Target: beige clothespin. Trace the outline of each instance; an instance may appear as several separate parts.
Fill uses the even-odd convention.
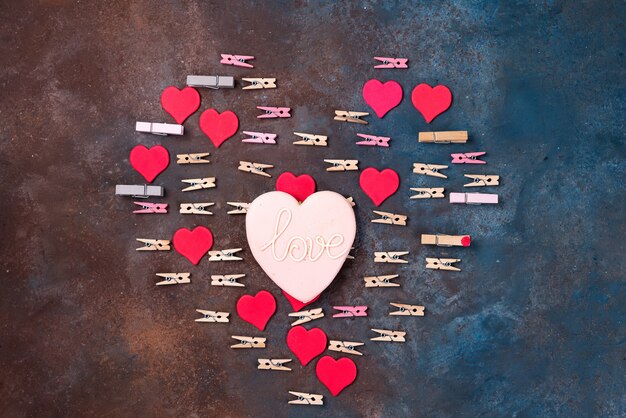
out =
[[[441,198],[445,198],[444,191],[445,189],[442,187],[439,188],[410,188],[411,192],[412,191],[418,192],[416,193],[418,194],[410,196],[410,199],[420,199]]]
[[[461,261],[460,259],[446,258],[426,258],[426,268],[437,270],[462,271],[461,269],[452,265],[454,263]]]
[[[230,337],[240,342],[237,344],[231,345],[230,348],[241,349],[249,349],[247,348],[256,349],[264,348],[266,347],[265,343],[267,338],[257,337],[235,336]]]
[[[407,217],[408,216],[373,210],[374,213],[381,216],[381,218],[371,220],[372,223],[377,223],[393,225],[397,225],[406,226]]]
[[[265,169],[273,168],[273,165],[258,163],[244,161],[240,161],[239,164],[238,170],[267,177],[273,177],[269,173],[265,172]]]
[[[290,325],[293,326],[299,325],[305,323],[324,317],[324,314],[322,308],[313,309],[304,311],[289,313],[288,316],[293,317],[299,318]]]
[[[358,160],[351,160],[329,159],[325,159],[324,162],[331,164],[331,167],[326,168],[326,171],[332,172],[335,171],[353,171],[358,170]]]
[[[471,240],[470,235],[459,235],[429,234],[421,234],[421,244],[426,245],[433,245],[445,247],[458,246],[466,247],[470,246]]]
[[[323,135],[319,135],[311,134],[306,133],[294,132],[295,135],[300,137],[304,139],[293,142],[294,145],[322,146],[327,147],[327,136]]]
[[[296,396],[298,399],[288,401],[289,404],[304,405],[312,405],[319,406],[323,405],[323,396],[318,394],[314,394],[306,393],[301,392],[289,391],[290,394]]]
[[[355,351],[355,347],[364,345],[364,343],[356,342],[342,341],[334,340],[330,340],[328,350],[333,351],[360,356],[364,355],[356,350]]]
[[[356,203],[354,201],[353,197],[350,196],[346,198],[347,202],[353,207],[355,207]]]
[[[499,175],[487,175],[467,174],[463,175],[468,178],[473,179],[473,181],[464,185],[464,187],[476,187],[495,186],[499,185]]]
[[[397,283],[393,283],[390,281],[400,276],[396,274],[395,275],[377,276],[372,276],[364,277],[365,287],[398,287],[401,285]]]
[[[367,124],[369,123],[365,120],[361,118],[370,114],[367,112],[346,111],[342,110],[335,110],[335,114],[334,121],[340,121],[349,122],[361,124]]]
[[[228,316],[231,315],[227,312],[221,312],[205,310],[197,309],[195,311],[203,315],[203,318],[198,318],[194,320],[195,322],[210,323],[228,323],[229,321]]]
[[[258,359],[258,369],[263,370],[291,371],[291,369],[282,365],[292,361],[292,359]]]
[[[346,256],[346,260],[347,259],[353,260],[354,258],[355,257],[351,254],[349,254]],[[351,247],[350,251],[351,253],[354,249],[354,247]]]
[[[144,243],[144,245],[136,249],[138,251],[168,251],[171,249],[169,240],[146,239],[140,238],[135,239],[140,242]]]
[[[374,262],[379,263],[408,263],[408,261],[400,258],[410,253],[407,251],[403,251],[401,252],[375,252]]]
[[[397,311],[393,311],[388,314],[391,316],[424,316],[425,307],[424,306],[393,303],[389,304],[400,309]]]
[[[209,215],[213,215],[213,213],[204,209],[214,205],[214,203],[208,202],[203,203],[181,203],[179,211],[180,214],[186,214]]]
[[[468,139],[468,131],[441,131],[439,132],[419,132],[418,137],[418,142],[429,143],[438,143],[442,144],[457,143],[466,143]]]
[[[443,178],[447,178],[447,176],[437,171],[441,169],[446,169],[449,167],[445,165],[428,164],[420,163],[413,163],[413,173],[423,175],[436,177]]]
[[[210,153],[194,153],[192,154],[177,154],[177,164],[181,165],[186,164],[203,164],[211,162],[204,159],[210,155]]]
[[[209,256],[209,261],[239,261],[243,259],[233,254],[242,251],[242,248],[236,248],[234,249],[230,249],[210,251],[208,252]]]
[[[242,87],[243,90],[262,89],[271,89],[276,88],[276,78],[242,78],[242,82],[243,80],[252,84]]]
[[[242,214],[246,214],[248,209],[249,203],[237,202],[227,202],[228,206],[233,206],[235,209],[228,211],[227,214],[232,215]]]
[[[247,276],[244,274],[230,274],[228,275],[211,275],[211,285],[214,286],[238,287],[245,287],[245,285],[237,281],[238,279]]]
[[[211,188],[216,187],[215,182],[215,177],[205,177],[207,178],[185,179],[181,180],[181,182],[189,184],[191,185],[185,188],[181,190],[184,192]]]
[[[405,338],[406,332],[380,329],[370,329],[373,331],[381,335],[379,337],[371,338],[370,341],[377,341],[398,342],[406,342]]]
[[[156,275],[160,277],[166,279],[156,283],[157,286],[168,285],[185,284],[190,283],[190,273],[156,273]]]

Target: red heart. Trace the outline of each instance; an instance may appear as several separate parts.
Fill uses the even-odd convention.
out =
[[[318,378],[330,391],[335,396],[336,396],[356,379],[357,373],[357,368],[354,362],[350,359],[346,357],[343,357],[338,360],[336,360],[330,356],[324,356],[317,362],[316,369],[316,373]]]
[[[310,195],[316,192],[316,184],[314,179],[309,174],[304,174],[297,176],[290,172],[283,172],[278,178],[276,182],[276,190],[284,192],[289,194],[299,201],[302,202]]]
[[[168,150],[161,145],[154,146],[149,149],[142,145],[137,145],[131,150],[129,159],[132,167],[144,177],[146,181],[150,183],[163,171],[168,167],[170,159]]]
[[[276,301],[272,294],[267,291],[263,290],[258,292],[255,296],[247,295],[242,296],[238,301],[236,306],[238,314],[242,320],[250,323],[262,331],[264,330],[268,322],[276,310]]]
[[[220,114],[216,109],[208,109],[203,112],[200,117],[199,124],[201,129],[217,148],[219,148],[221,144],[237,132],[239,125],[239,121],[237,116],[234,112],[227,110]]]
[[[294,312],[298,312],[299,311],[306,306],[307,306],[319,299],[320,295],[316,296],[315,298],[310,301],[305,303],[298,300],[293,297],[284,291],[282,291],[284,295],[291,305],[292,307]]]
[[[385,169],[379,172],[377,169],[370,167],[362,171],[359,181],[361,189],[365,192],[375,205],[378,206],[385,200],[396,192],[399,186],[399,177],[396,171],[392,169]]]
[[[186,87],[181,90],[174,86],[169,86],[161,93],[161,104],[163,109],[174,118],[177,123],[181,124],[199,108],[200,104],[200,95],[197,90],[191,87]]]
[[[433,88],[429,84],[421,83],[413,89],[411,98],[414,106],[423,116],[428,124],[435,118],[449,108],[452,102],[452,94],[448,87],[442,85],[438,85]]]
[[[389,111],[397,106],[401,103],[403,94],[401,85],[395,81],[391,80],[383,84],[382,82],[376,79],[371,79],[365,83],[362,90],[362,94],[365,101],[374,111],[379,118],[383,118]]]
[[[305,366],[312,360],[319,355],[324,352],[327,346],[327,337],[324,331],[319,328],[313,328],[308,330],[302,326],[295,326],[288,332],[286,340],[288,347],[296,356],[299,359],[303,366]]]
[[[197,265],[203,256],[209,251],[213,244],[213,236],[211,232],[207,227],[199,226],[191,230],[185,228],[181,228],[176,231],[173,237],[173,244],[176,251],[188,259],[192,264]]]

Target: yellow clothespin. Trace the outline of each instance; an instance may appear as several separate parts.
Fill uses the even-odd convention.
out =
[[[461,261],[460,259],[446,258],[426,258],[426,268],[438,270],[461,271],[461,269],[454,266],[451,264]]]
[[[239,164],[238,170],[267,177],[273,177],[269,173],[265,172],[265,169],[273,168],[273,165],[258,163],[244,161],[240,161]]]
[[[355,351],[355,347],[364,345],[364,343],[357,342],[341,341],[335,340],[331,340],[329,343],[328,350],[361,356],[364,355],[356,350]]]
[[[406,342],[405,338],[406,332],[380,329],[370,329],[381,336],[369,339],[372,341],[378,341],[399,342]]]
[[[401,285],[397,283],[391,283],[391,279],[392,280],[400,276],[396,274],[394,275],[378,276],[374,276],[364,277],[365,287],[398,287]]]
[[[445,165],[426,164],[422,163],[413,163],[413,173],[423,175],[436,177],[443,178],[447,178],[447,176],[437,171],[441,169],[446,169],[449,167]]]
[[[191,184],[187,187],[181,190],[184,192],[211,188],[216,187],[215,182],[215,177],[205,177],[207,178],[188,179],[184,179],[180,181],[184,183]]]
[[[228,211],[227,214],[232,215],[242,214],[246,214],[248,209],[249,203],[237,202],[227,202],[228,206],[233,206],[235,209]]]
[[[418,137],[418,142],[427,143],[438,143],[442,144],[457,143],[466,143],[468,139],[468,131],[441,131],[439,132],[419,132]]]
[[[367,112],[346,111],[342,110],[335,110],[335,115],[334,120],[339,121],[349,122],[361,124],[368,124],[367,120],[361,119],[361,118],[370,114]]]
[[[136,249],[138,251],[168,251],[171,249],[169,240],[146,239],[140,238],[135,239],[140,242],[144,243],[144,245]]]
[[[322,308],[313,309],[304,311],[289,313],[288,316],[293,317],[299,318],[290,325],[292,326],[299,325],[304,323],[311,322],[310,321],[324,317],[324,314]]]
[[[209,215],[213,215],[213,213],[204,209],[214,205],[214,203],[208,202],[203,203],[181,203],[179,211],[180,214],[186,214]]]
[[[241,349],[249,349],[247,348],[256,349],[264,348],[266,347],[265,343],[267,338],[257,337],[235,336],[230,337],[240,342],[237,344],[231,345],[230,348]]]
[[[258,359],[258,369],[263,370],[272,370],[287,371],[291,371],[291,369],[282,365],[292,361],[292,359]]]
[[[183,284],[190,283],[190,273],[156,273],[156,275],[160,277],[166,279],[156,283],[157,286]]]
[[[311,134],[306,133],[294,132],[295,135],[304,139],[297,141],[293,142],[294,145],[299,145],[320,146],[327,146],[327,136],[323,135],[319,135]]]
[[[240,252],[243,248],[236,248],[234,249],[230,249],[210,251],[208,252],[209,256],[209,261],[239,261],[243,259],[233,254]]]
[[[441,198],[445,198],[444,191],[445,189],[442,187],[438,188],[412,188],[409,190],[417,192],[417,194],[410,196],[410,199],[420,199]]]
[[[331,164],[331,167],[326,168],[326,171],[332,172],[333,171],[353,171],[358,170],[358,160],[351,160],[329,159],[325,159],[324,162]]]
[[[242,88],[243,90],[262,89],[271,89],[276,88],[276,78],[242,78],[242,81],[245,81],[251,83],[250,85],[247,85]]]
[[[403,251],[401,252],[375,252],[374,262],[379,263],[408,263],[408,261],[400,258],[410,253],[407,251]]]
[[[393,225],[397,225],[406,226],[407,217],[408,216],[373,210],[374,213],[381,216],[381,218],[371,220],[372,223],[379,223]]]
[[[307,405],[314,405],[319,406],[323,405],[323,396],[318,394],[303,393],[301,392],[289,391],[290,394],[296,396],[297,399],[289,401],[288,404]]]
[[[468,178],[473,179],[473,181],[464,185],[464,187],[476,187],[495,186],[499,185],[499,175],[487,175],[467,174],[463,175]]]
[[[195,322],[210,323],[228,323],[229,321],[228,316],[231,315],[227,312],[222,312],[212,311],[206,310],[196,309],[196,313],[197,312],[203,315],[203,317],[195,319]]]
[[[238,287],[245,287],[245,285],[236,281],[240,278],[245,277],[245,274],[230,274],[228,275],[211,275],[211,285],[214,286]]]
[[[204,159],[210,155],[210,153],[194,153],[192,154],[177,154],[177,164],[181,165],[186,164],[200,164],[209,163],[210,161]]]
[[[394,315],[405,316],[424,316],[425,307],[424,306],[393,303],[389,304],[393,306],[399,308],[399,310],[390,312],[389,315],[394,316]]]

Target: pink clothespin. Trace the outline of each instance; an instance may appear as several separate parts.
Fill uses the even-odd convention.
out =
[[[374,59],[379,61],[383,63],[375,66],[374,68],[408,68],[407,61],[408,63],[408,59],[404,58],[396,58],[378,57],[374,57]]]
[[[389,147],[388,143],[391,138],[357,133],[357,137],[358,136],[365,139],[364,141],[360,141],[356,143],[357,145],[374,146],[385,147]]]
[[[257,106],[257,109],[265,111],[266,112],[256,117],[259,118],[287,118],[291,117],[290,112],[291,109],[288,107],[271,107]]]
[[[450,203],[471,204],[477,205],[486,204],[498,204],[498,194],[476,193],[449,193]]]
[[[133,211],[133,213],[141,214],[156,213],[167,213],[168,204],[157,203],[143,202],[135,202],[133,203],[142,207],[142,209]]]
[[[356,317],[367,316],[367,306],[334,306],[333,309],[342,311],[333,315],[333,318],[352,317]]]
[[[254,68],[253,66],[245,61],[254,59],[254,56],[233,55],[227,54],[221,54],[222,59],[221,59],[220,63],[230,65],[241,67],[250,68]]]
[[[276,134],[266,133],[253,132],[249,131],[244,131],[243,133],[251,137],[250,138],[246,138],[242,140],[242,142],[249,143],[275,144],[276,144],[275,139],[277,135]]]
[[[485,162],[476,158],[486,154],[486,152],[472,152],[470,153],[455,153],[451,154],[453,164],[486,164],[486,160]]]

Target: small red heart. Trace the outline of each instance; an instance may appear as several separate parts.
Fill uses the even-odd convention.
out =
[[[173,244],[176,251],[188,259],[192,264],[197,265],[203,256],[209,251],[213,244],[213,236],[211,232],[207,227],[199,226],[191,230],[185,228],[181,228],[176,231],[173,237]]]
[[[239,125],[239,121],[237,116],[234,112],[227,110],[220,114],[216,109],[208,109],[201,114],[199,122],[200,128],[216,147],[219,148],[221,144],[237,132]]]
[[[307,174],[304,174],[297,176],[290,172],[283,172],[278,178],[276,182],[276,190],[290,194],[298,201],[302,202],[310,195],[316,192],[316,184],[314,178]]]
[[[449,108],[452,102],[452,94],[449,88],[443,85],[437,85],[434,88],[427,84],[423,83],[417,86],[413,89],[411,98],[414,106],[423,116],[428,124],[435,118]]]
[[[317,362],[316,369],[316,373],[318,378],[329,390],[334,396],[336,396],[349,385],[355,381],[357,374],[357,368],[354,362],[350,359],[346,357],[343,357],[338,360],[336,360],[330,356],[324,356]]]
[[[291,305],[293,309],[294,313],[299,311],[306,306],[307,306],[313,303],[317,300],[319,299],[320,295],[316,296],[315,298],[310,301],[305,303],[298,300],[293,297],[284,291],[282,291],[284,295]]]
[[[391,80],[383,84],[382,82],[376,79],[371,79],[365,83],[362,90],[362,94],[365,101],[374,111],[379,118],[383,118],[389,111],[399,105],[402,101],[403,93],[401,85],[395,81]]]
[[[470,246],[471,242],[471,237],[469,236],[463,236],[461,240],[461,242],[462,246],[466,247]]]
[[[312,360],[319,355],[324,352],[327,346],[327,336],[323,330],[319,328],[313,328],[308,330],[302,326],[296,326],[291,328],[287,335],[286,341],[289,348],[296,356],[299,359],[303,366],[305,366]]]
[[[359,181],[361,189],[365,192],[375,205],[378,206],[385,200],[396,192],[399,187],[399,177],[396,171],[392,169],[385,169],[379,172],[377,169],[370,167],[362,171]]]
[[[162,172],[168,167],[170,159],[167,149],[159,145],[154,146],[150,149],[142,145],[137,145],[131,150],[129,158],[132,167],[144,177],[146,181],[150,183]]]
[[[181,124],[199,108],[200,104],[200,95],[197,90],[191,87],[186,87],[181,90],[174,86],[169,86],[161,93],[161,104],[163,109],[174,118],[177,123]]]
[[[268,322],[276,310],[276,301],[272,294],[267,291],[263,290],[258,292],[255,296],[247,295],[242,296],[238,301],[236,307],[238,314],[242,320],[250,323],[262,331],[264,330]]]

